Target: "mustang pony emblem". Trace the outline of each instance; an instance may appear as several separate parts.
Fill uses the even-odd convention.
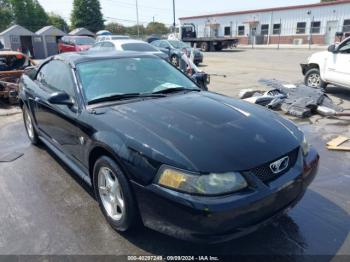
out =
[[[273,173],[275,174],[279,173],[283,171],[288,167],[289,163],[289,157],[287,156],[285,157],[280,159],[270,164],[270,168]]]

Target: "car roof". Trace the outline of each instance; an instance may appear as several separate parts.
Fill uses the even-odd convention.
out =
[[[129,39],[117,39],[113,40],[106,40],[103,42],[111,42],[116,45],[120,46],[127,43],[134,43],[149,44],[146,42],[141,40]]]
[[[73,38],[94,38],[90,36],[79,36],[71,35],[67,35],[62,37],[68,38],[66,37]]]
[[[74,67],[78,64],[81,63],[99,60],[109,59],[128,58],[136,58],[147,57],[160,59],[160,58],[154,55],[145,53],[145,52],[122,51],[86,51],[82,52],[69,52],[60,54],[52,57],[47,60],[55,59],[62,60]]]

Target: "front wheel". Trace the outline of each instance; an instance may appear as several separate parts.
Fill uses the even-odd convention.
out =
[[[307,86],[315,88],[319,88],[323,90],[327,87],[327,83],[322,80],[321,78],[319,69],[315,68],[308,70],[307,73],[305,75],[305,79],[304,81]]]
[[[178,67],[179,65],[179,58],[175,55],[174,54],[171,58],[171,62],[174,66]]]
[[[28,137],[30,140],[32,144],[36,145],[39,143],[39,139],[37,133],[35,129],[33,120],[30,112],[26,105],[24,105],[23,108],[23,117],[26,130]]]
[[[97,160],[94,166],[93,174],[94,188],[95,194],[101,209],[106,219],[113,228],[118,231],[126,231],[134,227],[137,221],[137,206],[135,201],[128,181],[126,177],[114,160],[106,156],[103,156]]]

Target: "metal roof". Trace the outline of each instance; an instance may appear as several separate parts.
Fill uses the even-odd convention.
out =
[[[62,36],[66,35],[66,33],[59,29],[51,25],[50,26],[46,26],[37,31],[36,34],[41,35],[60,36]]]
[[[0,33],[0,36],[11,35],[17,35],[32,36],[36,34],[23,27],[19,25],[14,25],[12,26]]]
[[[193,16],[183,17],[179,18],[179,20],[192,19],[201,18],[205,18],[223,16],[229,16],[254,13],[268,12],[281,11],[288,10],[301,9],[318,7],[329,6],[344,4],[346,4],[350,3],[350,0],[336,0],[338,1],[326,2],[312,4],[298,5],[294,6],[290,6],[271,8],[249,10],[232,12],[216,13],[204,15]]]
[[[84,35],[95,36],[95,34],[87,29],[85,28],[77,28],[75,29],[68,34],[71,35]]]

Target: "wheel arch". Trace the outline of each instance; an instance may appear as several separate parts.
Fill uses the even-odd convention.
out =
[[[303,66],[303,75],[305,76],[309,70],[313,69],[317,69],[320,70],[320,66],[316,63],[310,63],[308,64]]]

